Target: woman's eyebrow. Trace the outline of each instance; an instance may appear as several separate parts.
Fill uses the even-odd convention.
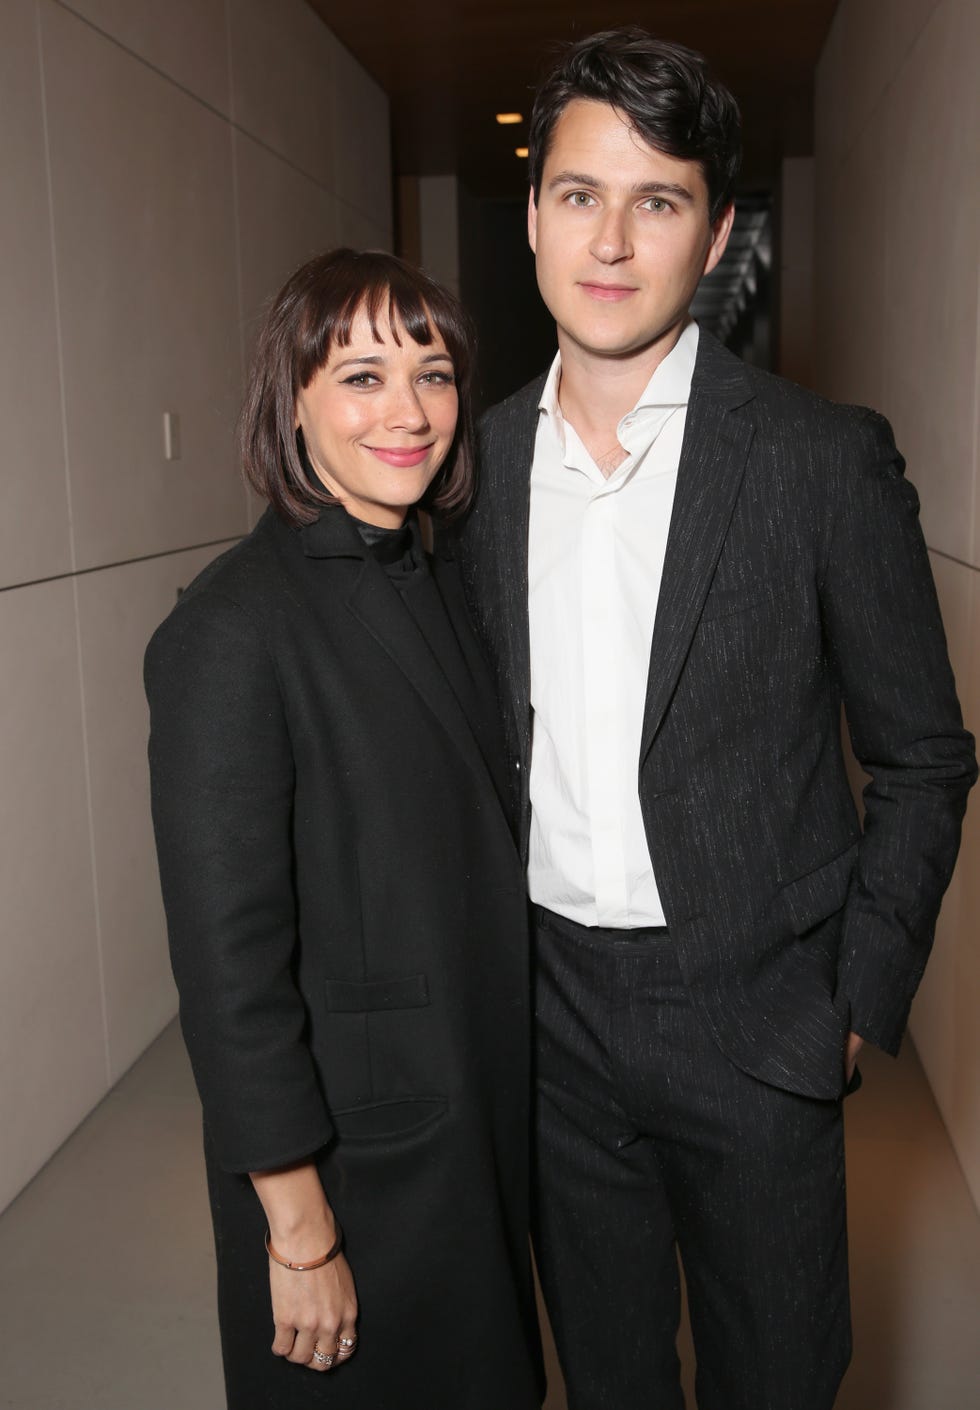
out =
[[[353,365],[383,365],[386,359],[382,353],[373,355],[353,356],[342,360],[334,364],[334,369],[338,370]],[[449,353],[436,351],[426,355],[421,361],[425,363],[432,363],[442,361],[452,363],[452,359]]]

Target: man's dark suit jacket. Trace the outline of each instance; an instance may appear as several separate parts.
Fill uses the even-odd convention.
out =
[[[529,1034],[525,887],[502,794],[502,750],[492,710],[474,719],[394,589],[342,509],[325,509],[315,524],[294,530],[268,511],[251,535],[205,570],[152,638],[146,662],[154,820],[182,1025],[203,1101],[227,1376],[233,1406],[306,1406],[323,1398],[335,1407],[454,1405],[471,1410],[538,1405],[536,1345],[527,1238]],[[314,1155],[344,1232],[360,1301],[363,1342],[354,1365],[326,1383],[274,1356],[262,1210],[245,1174]],[[492,698],[493,686],[471,635],[456,569],[437,555],[431,568],[471,682]]]
[[[737,1066],[773,1085],[828,1099],[842,1091],[844,1044],[850,1028],[889,1052],[897,1051],[957,852],[966,795],[976,776],[972,738],[963,728],[913,490],[884,418],[867,410],[836,405],[743,363],[701,330],[650,658],[638,782],[646,834],[672,941],[693,1000],[723,1050]],[[519,804],[525,857],[530,817],[527,784],[532,731],[527,586],[529,479],[543,378],[490,411],[481,425],[481,491],[458,544],[471,609],[496,671],[515,779],[523,780]],[[845,771],[840,737],[843,701],[855,754],[869,775],[862,832]]]

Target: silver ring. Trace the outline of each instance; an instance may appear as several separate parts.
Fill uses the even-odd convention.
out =
[[[356,1337],[340,1337],[338,1340],[339,1347],[347,1349],[353,1348],[356,1344]]]
[[[316,1344],[313,1351],[313,1358],[318,1364],[326,1366],[331,1366],[334,1360],[334,1355],[326,1353],[320,1350],[318,1344]]]

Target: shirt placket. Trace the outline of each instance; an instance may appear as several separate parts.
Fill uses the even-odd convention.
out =
[[[616,541],[617,487],[604,486],[593,494],[585,509],[582,534],[582,628],[585,712],[585,751],[597,918],[597,924],[614,924],[627,910],[626,882],[621,797],[621,743],[617,727],[620,643],[618,630]]]

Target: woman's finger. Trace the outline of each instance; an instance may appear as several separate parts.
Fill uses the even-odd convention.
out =
[[[341,1362],[350,1358],[356,1350],[358,1337],[355,1324],[351,1322],[342,1324],[339,1330],[337,1340],[337,1361]]]
[[[296,1328],[291,1324],[275,1322],[275,1335],[271,1350],[276,1356],[288,1357],[292,1350],[296,1334]]]
[[[312,1363],[317,1336],[312,1332],[299,1329],[296,1334],[292,1349],[287,1355],[287,1359],[296,1364],[307,1365]],[[329,1351],[331,1349],[328,1345],[325,1349]],[[318,1364],[318,1370],[323,1367]]]
[[[317,1340],[314,1345],[312,1359],[310,1363],[311,1369],[319,1371],[329,1371],[337,1360],[337,1353],[328,1347],[328,1343]]]

